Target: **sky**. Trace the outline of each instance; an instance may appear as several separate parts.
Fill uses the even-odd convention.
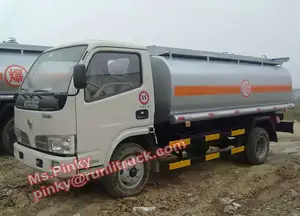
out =
[[[0,41],[6,40],[10,37],[15,37],[19,43],[52,46],[89,39],[112,40],[129,42],[147,46],[152,45],[168,46],[201,50],[205,51],[226,52],[260,57],[265,54],[268,58],[291,57],[290,61],[284,65],[290,71],[293,81],[293,88],[300,88],[300,0],[165,0],[48,0],[0,0]]]

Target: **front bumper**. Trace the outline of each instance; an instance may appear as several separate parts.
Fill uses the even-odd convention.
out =
[[[14,146],[14,155],[17,160],[39,172],[44,172],[53,175],[52,171],[51,173],[51,168],[55,166],[59,166],[61,167],[61,171],[57,172],[55,176],[58,178],[68,178],[75,174],[77,174],[77,168],[76,170],[68,169],[62,169],[68,165],[73,164],[76,159],[76,157],[65,157],[55,156],[48,154],[43,153],[39,151],[28,148],[17,143],[15,143]]]

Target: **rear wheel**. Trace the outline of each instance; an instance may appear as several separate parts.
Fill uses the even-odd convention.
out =
[[[4,149],[9,155],[13,155],[13,146],[16,141],[16,137],[14,133],[14,117],[11,117],[6,120],[1,128],[1,132],[2,144]]]
[[[269,147],[270,143],[268,134],[266,130],[262,128],[258,127],[256,127],[251,130],[246,143],[245,148],[245,152],[247,160],[250,164],[255,165],[263,164],[265,161],[267,157],[269,151]]]
[[[104,177],[103,182],[106,189],[109,194],[114,197],[119,198],[133,196],[140,194],[144,189],[145,186],[148,181],[150,173],[150,162],[146,161],[143,163],[136,163],[134,161],[137,156],[142,154],[146,150],[139,145],[134,143],[123,143],[115,149],[110,162],[121,162],[120,167],[122,169],[109,175]],[[129,163],[128,162],[126,167],[122,167],[122,161],[128,160],[134,163]],[[131,166],[128,168],[128,164]]]

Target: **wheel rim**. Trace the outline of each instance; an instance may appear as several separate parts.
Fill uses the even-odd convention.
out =
[[[144,164],[140,163],[136,163],[135,165],[121,170],[118,173],[118,179],[119,183],[125,188],[128,189],[136,188],[135,187],[139,185],[143,178],[145,171]],[[129,156],[124,159],[124,161],[130,160],[134,160],[135,156]]]
[[[267,152],[267,142],[268,142],[266,138],[263,136],[262,136],[257,140],[256,147],[256,153],[258,157],[264,157]]]

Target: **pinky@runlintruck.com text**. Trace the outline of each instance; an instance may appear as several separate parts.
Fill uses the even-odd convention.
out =
[[[53,184],[46,186],[42,186],[37,190],[33,191],[34,202],[38,202],[42,199],[50,196],[61,191],[68,192],[71,187],[76,188],[82,187],[88,183],[89,181],[98,179],[105,176],[105,175],[109,175],[115,172],[133,167],[138,164],[144,163],[170,154],[174,151],[177,152],[186,148],[185,142],[181,141],[171,147],[169,146],[162,148],[157,149],[154,155],[150,152],[146,152],[146,151],[139,155],[131,158],[125,161],[114,161],[110,162],[107,166],[100,168],[84,174],[80,173],[74,175],[69,179],[62,181],[58,182],[54,182]]]

